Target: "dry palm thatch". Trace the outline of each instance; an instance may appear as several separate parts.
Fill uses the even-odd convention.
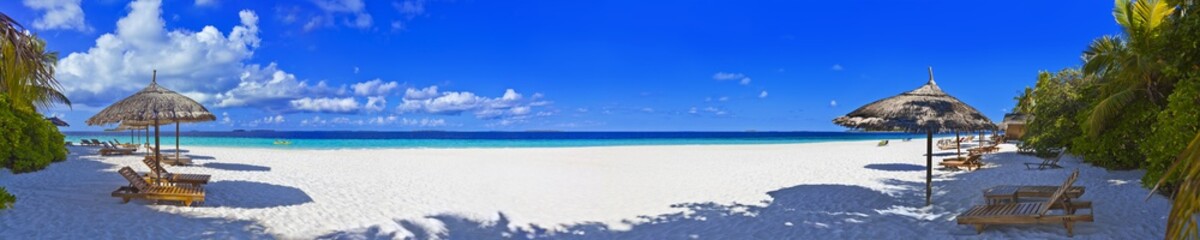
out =
[[[922,132],[976,131],[991,130],[996,128],[995,124],[976,109],[945,93],[937,86],[931,75],[928,83],[914,90],[895,96],[876,101],[861,107],[846,115],[834,119],[834,123],[850,128],[874,131],[891,131]]]
[[[153,122],[158,121],[160,125],[167,122],[192,122],[215,121],[215,116],[199,103],[185,96],[160,86],[153,81],[150,85],[135,94],[115,103],[104,109],[86,121],[87,125],[103,125],[117,123],[124,121],[137,122]]]

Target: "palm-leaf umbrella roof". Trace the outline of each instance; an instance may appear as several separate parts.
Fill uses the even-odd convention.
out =
[[[155,80],[150,85],[136,93],[105,108],[85,122],[89,125],[101,125],[117,123],[122,121],[141,122],[153,122],[157,120],[169,122],[192,122],[213,121],[217,118],[202,105],[194,100],[158,85]]]
[[[932,76],[932,69],[931,76],[926,84],[914,90],[867,104],[845,115],[832,120],[836,124],[850,128],[874,131],[890,131],[923,132],[931,130],[935,132],[962,131],[978,131],[995,129],[996,125],[979,111],[956,98],[945,93],[937,85]]]
[[[49,117],[51,118],[46,118],[46,120],[51,122],[53,125],[61,127],[68,127],[70,126],[68,123],[61,119],[57,117]]]

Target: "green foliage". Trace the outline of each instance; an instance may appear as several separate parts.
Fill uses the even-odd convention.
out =
[[[0,132],[6,133],[0,139],[0,164],[16,173],[20,173],[36,171],[44,168],[52,162],[66,160],[67,150],[63,145],[64,137],[49,121],[44,120],[41,115],[34,112],[20,110],[8,103],[6,95],[0,93]]]
[[[1143,179],[1143,183],[1147,185],[1157,183],[1171,164],[1175,162],[1177,156],[1200,129],[1200,77],[1193,77],[1179,83],[1173,93],[1168,100],[1169,104],[1167,108],[1158,114],[1157,121],[1149,135],[1141,146],[1141,151],[1146,157],[1145,167],[1147,172]],[[1178,178],[1166,180],[1167,185],[1177,183]]]
[[[1200,18],[1194,16],[1196,6],[1183,6],[1180,11],[1194,13],[1176,18],[1171,28],[1165,29],[1162,37],[1169,45],[1158,53],[1161,62],[1165,63],[1161,73],[1168,78],[1181,79],[1167,100],[1167,106],[1158,116],[1157,122],[1153,127],[1152,133],[1141,150],[1147,156],[1146,165],[1147,173],[1142,181],[1146,184],[1159,182],[1168,166],[1175,162],[1177,156],[1200,129],[1200,37]],[[1164,183],[1170,188],[1178,182],[1179,177],[1165,179]]]
[[[1035,116],[1026,124],[1027,130],[1023,140],[1025,147],[1033,149],[1041,155],[1045,155],[1069,145],[1071,141],[1082,133],[1077,123],[1080,113],[1088,107],[1086,102],[1080,99],[1084,96],[1080,92],[1084,85],[1090,83],[1078,69],[1065,69],[1056,73],[1040,72],[1036,86],[1032,91],[1027,91],[1028,100],[1024,102],[1034,102],[1038,104],[1031,104],[1027,113]]]
[[[7,192],[5,188],[1,187],[0,188],[0,209],[5,209],[11,207],[11,206],[16,200],[15,196],[12,195]]]
[[[1016,107],[1011,111],[1017,113],[1028,114],[1033,112],[1034,102],[1033,96],[1033,92],[1034,88],[1026,87],[1022,93],[1018,96],[1013,99],[1017,102]]]
[[[1148,134],[1147,127],[1153,123],[1159,110],[1156,106],[1146,101],[1136,101],[1126,107],[1121,113],[1120,117],[1110,120],[1107,127],[1100,131],[1092,134],[1082,134],[1073,138],[1069,152],[1083,157],[1084,161],[1103,167],[1111,169],[1134,169],[1140,167],[1144,161],[1144,155],[1139,151],[1139,147],[1145,140]],[[1087,120],[1087,113],[1081,118],[1076,120],[1082,126]]]

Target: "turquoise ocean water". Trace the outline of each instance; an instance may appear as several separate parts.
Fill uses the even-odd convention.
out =
[[[644,145],[702,145],[725,144],[774,144],[874,140],[886,139],[897,140],[912,138],[916,141],[924,140],[924,134],[839,132],[273,132],[251,132],[181,132],[180,142],[182,146],[197,146],[302,149],[366,149],[389,148],[498,148],[553,147],[625,146]],[[66,140],[78,143],[82,139],[116,140],[122,142],[145,142],[145,135],[132,135],[127,132],[66,132]],[[163,132],[161,138],[163,149],[169,149],[175,145],[174,132]],[[290,145],[274,145],[276,138],[291,141]]]

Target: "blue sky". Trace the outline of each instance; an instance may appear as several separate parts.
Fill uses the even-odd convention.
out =
[[[593,131],[842,131],[830,120],[869,102],[919,87],[928,78],[926,68],[933,65],[937,82],[947,92],[972,105],[996,121],[1013,105],[1012,97],[1035,80],[1037,71],[1079,66],[1081,50],[1094,38],[1120,32],[1111,15],[1111,2],[1093,1],[610,1],[597,2],[553,1],[320,0],[306,1],[156,0],[129,1],[24,0],[0,2],[0,10],[23,23],[61,54],[57,76],[76,105],[45,110],[74,124],[65,130],[99,130],[82,123],[95,112],[147,85],[153,68],[159,71],[159,84],[197,99],[218,116],[218,121],[184,126],[196,130],[260,129],[297,130],[424,130],[503,131],[540,130]]]

